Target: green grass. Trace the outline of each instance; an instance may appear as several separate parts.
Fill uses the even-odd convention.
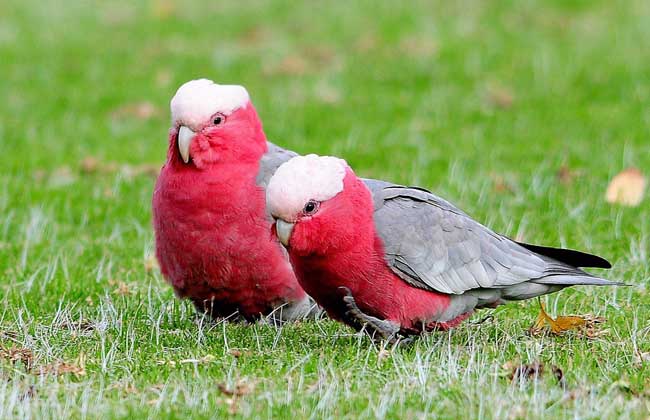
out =
[[[0,3],[0,342],[5,350],[25,347],[33,352],[32,367],[0,359],[0,418],[135,417],[167,418],[266,417],[509,418],[647,418],[650,406],[650,361],[641,359],[650,352],[649,200],[634,208],[614,207],[603,200],[609,178],[629,165],[650,171],[650,10],[648,1],[633,1],[391,2],[304,3],[255,1],[227,2],[40,2],[32,1]],[[200,321],[186,302],[177,301],[157,271],[149,269],[153,245],[149,214],[153,177],[130,173],[141,164],[162,164],[166,150],[169,100],[181,82],[202,76],[247,86],[271,140],[296,151],[341,155],[362,175],[429,187],[495,230],[533,242],[588,250],[610,258],[615,266],[606,276],[634,286],[615,289],[576,288],[545,298],[551,314],[588,313],[606,317],[608,333],[594,340],[577,335],[532,337],[526,333],[539,311],[536,302],[517,303],[482,313],[452,332],[428,335],[412,346],[384,351],[345,327],[325,319],[277,328],[261,324],[248,326]],[[548,372],[538,380],[510,382],[502,367],[508,361],[554,364],[565,372],[566,390]],[[39,375],[35,373],[62,361],[85,372]],[[83,172],[81,163],[90,156],[118,167]],[[556,175],[563,165],[578,173],[571,183],[560,183]],[[230,396],[223,392],[239,383],[242,396]],[[490,313],[494,317],[481,324],[474,323]]]

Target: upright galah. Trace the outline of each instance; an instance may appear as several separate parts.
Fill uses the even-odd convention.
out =
[[[359,329],[363,327],[382,338],[414,335],[430,330],[454,327],[473,313],[476,308],[497,306],[509,300],[527,299],[575,285],[611,285],[618,284],[589,274],[577,267],[612,267],[604,258],[580,252],[518,243],[488,229],[448,202],[423,189],[358,178],[345,161],[337,158],[310,155],[293,158],[281,166],[270,180],[267,190],[267,205],[276,222],[274,228],[278,238],[287,248],[295,271],[302,286],[332,317]]]
[[[199,311],[208,313],[215,317],[226,317],[236,314],[248,320],[272,313],[281,319],[296,319],[313,313],[314,305],[296,280],[284,248],[270,233],[272,220],[265,207],[265,187],[271,175],[280,164],[295,155],[267,142],[260,120],[245,88],[237,85],[218,85],[208,79],[189,81],[180,87],[171,101],[171,125],[167,158],[155,186],[152,204],[157,256],[163,275],[173,286],[178,296],[191,299]]]

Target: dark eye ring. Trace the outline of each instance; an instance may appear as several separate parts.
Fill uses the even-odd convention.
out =
[[[311,215],[315,213],[318,209],[319,208],[319,204],[318,202],[314,200],[309,200],[305,205],[303,209],[303,213],[307,215]]]
[[[215,115],[217,116],[213,117],[213,123],[214,125],[218,125],[222,124],[225,120],[225,119],[226,118],[221,115]]]

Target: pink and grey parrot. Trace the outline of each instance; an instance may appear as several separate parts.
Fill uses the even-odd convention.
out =
[[[478,308],[494,307],[510,300],[528,299],[575,285],[620,285],[590,274],[577,267],[611,268],[610,263],[600,257],[572,250],[551,248],[516,242],[485,227],[448,202],[424,189],[358,178],[345,161],[337,158],[308,155],[293,158],[279,167],[267,186],[267,206],[276,220],[273,231],[288,250],[293,267],[302,286],[331,317],[359,329],[364,327],[376,337],[390,339],[400,336],[417,335],[425,331],[455,327]]]
[[[180,87],[171,101],[172,125],[170,131],[167,158],[155,186],[152,203],[157,257],[163,274],[179,296],[190,298],[200,312],[206,312],[215,317],[227,317],[236,313],[249,321],[272,313],[276,319],[295,319],[316,313],[313,303],[298,283],[283,247],[270,233],[272,220],[265,207],[265,186],[278,165],[296,155],[267,142],[260,120],[245,88],[237,85],[218,85],[208,79],[189,81]]]

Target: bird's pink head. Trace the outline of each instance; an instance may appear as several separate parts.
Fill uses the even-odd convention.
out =
[[[344,160],[327,156],[312,155],[297,156],[280,166],[269,182],[266,193],[268,208],[276,222],[273,229],[279,240],[294,254],[300,256],[323,255],[346,250],[358,244],[361,237],[372,237],[372,218],[373,207],[370,192],[365,185],[354,173]]]
[[[170,142],[168,154],[168,161],[177,167],[205,169],[216,163],[223,163],[257,161],[266,149],[266,141],[261,122],[250,100],[248,92],[242,85],[219,85],[207,79],[191,80],[180,87],[170,102],[172,125],[170,131]]]

